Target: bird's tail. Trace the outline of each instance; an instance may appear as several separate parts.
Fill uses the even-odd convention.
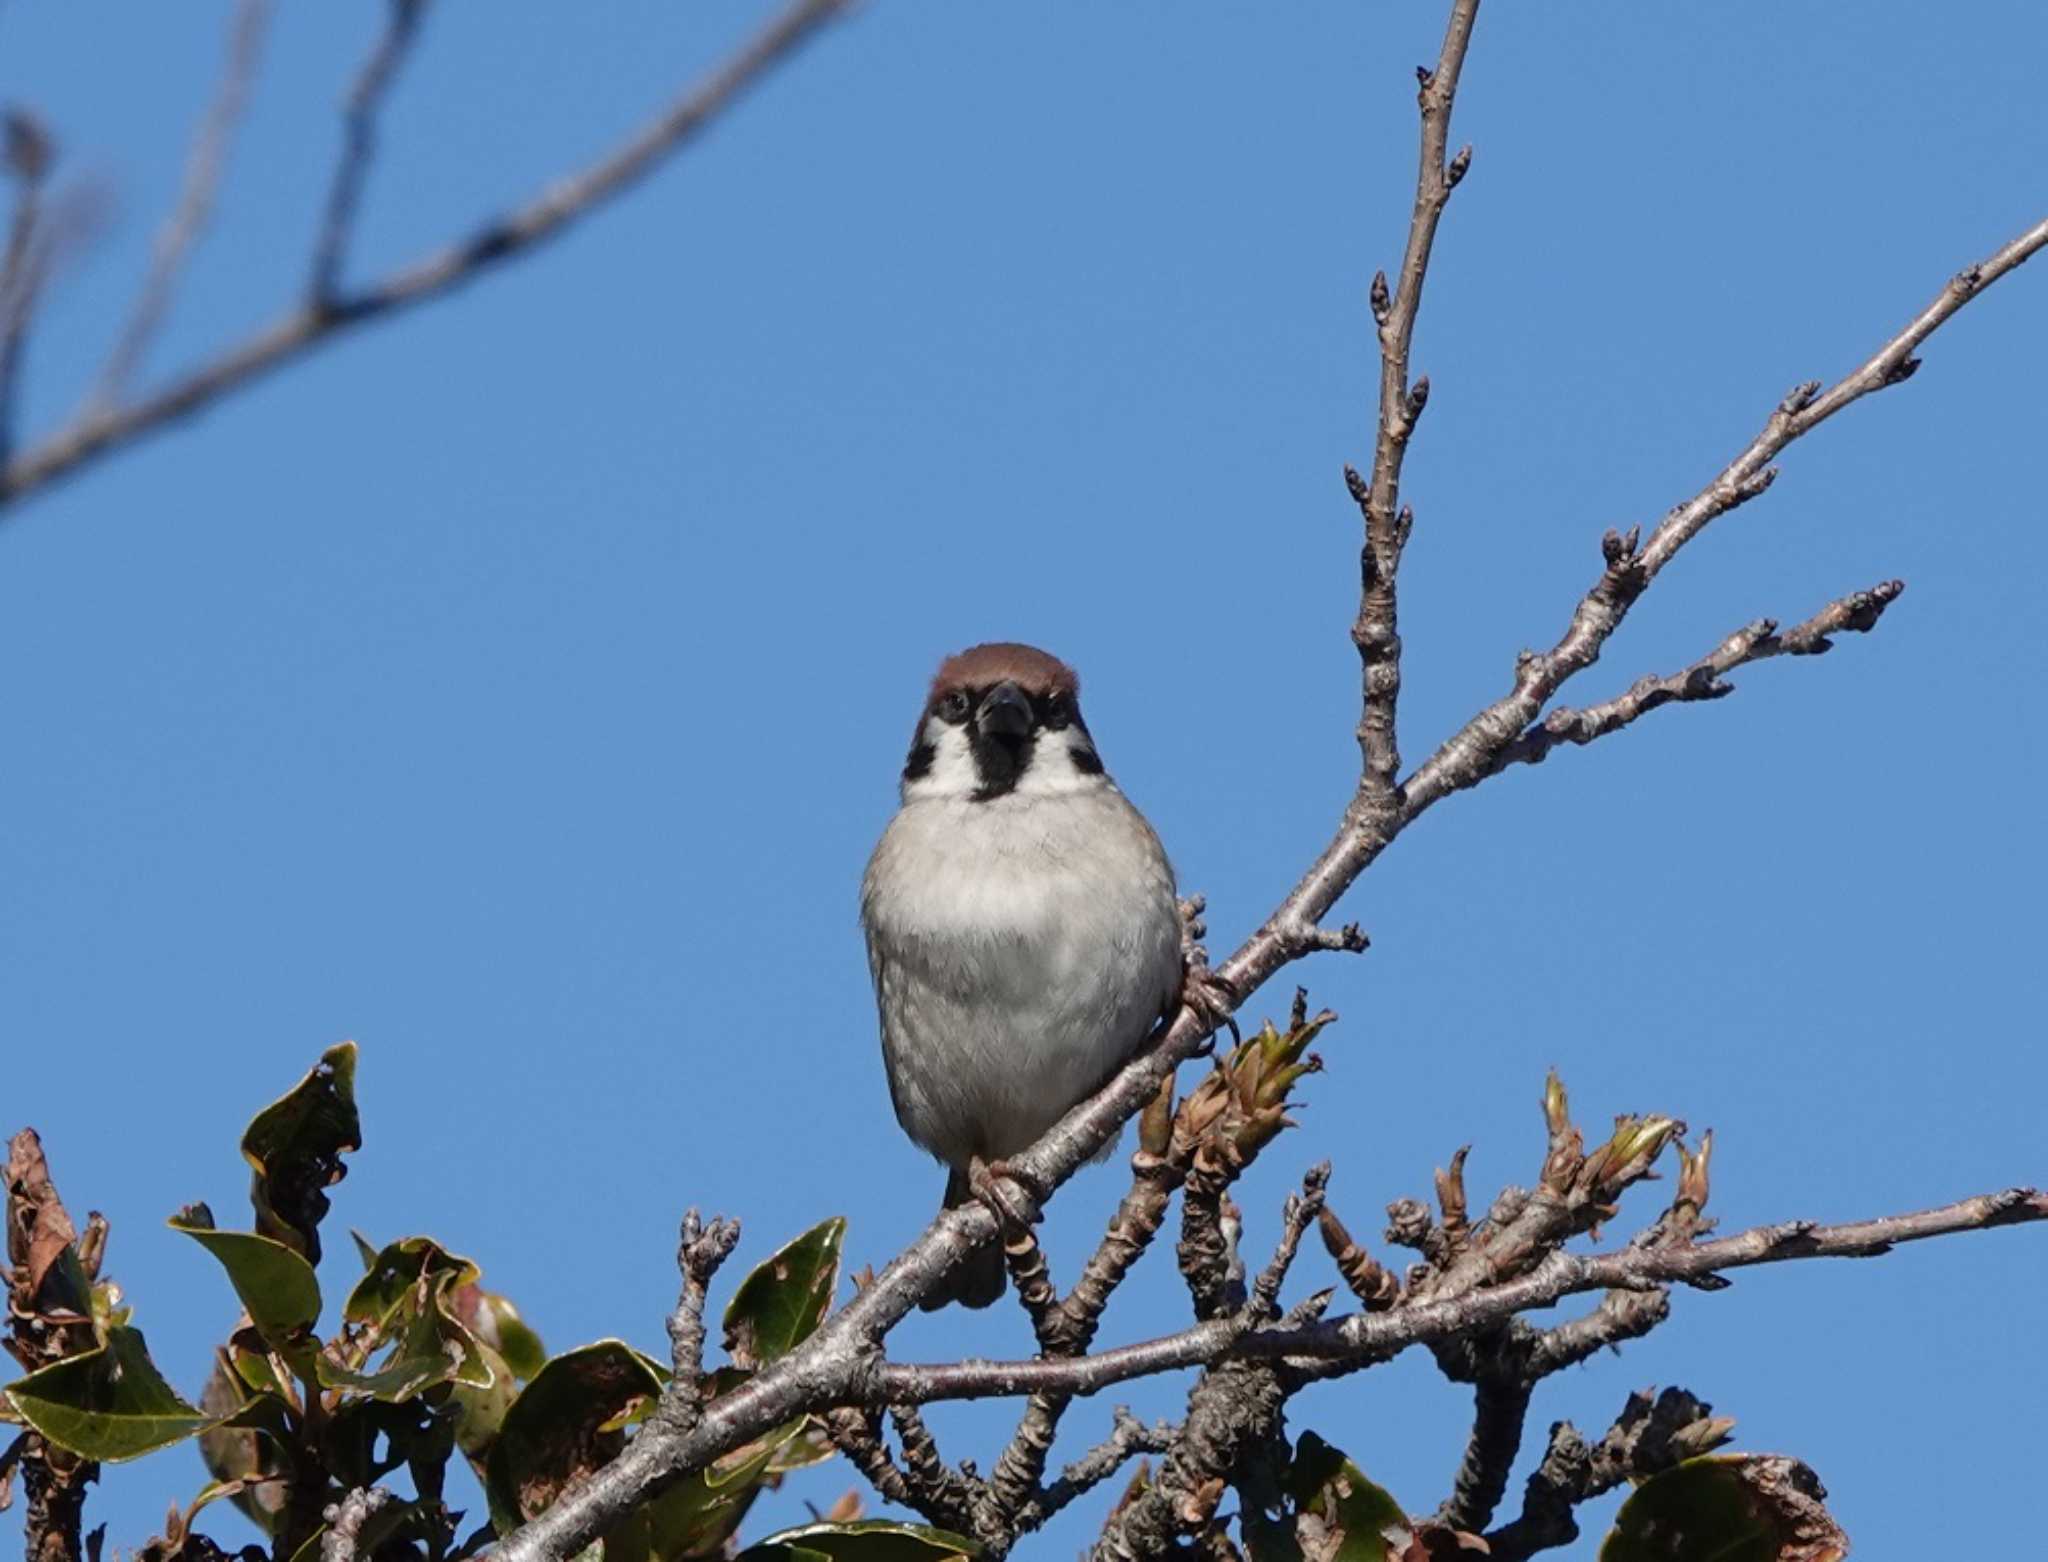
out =
[[[934,1311],[956,1301],[969,1308],[987,1308],[1003,1294],[1006,1283],[1004,1259],[999,1240],[992,1238],[956,1265],[920,1302],[921,1310]],[[971,1202],[974,1198],[967,1173],[959,1168],[949,1171],[944,1197],[944,1207],[950,1209]]]

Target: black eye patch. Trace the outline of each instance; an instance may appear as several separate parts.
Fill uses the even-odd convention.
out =
[[[956,688],[943,696],[934,707],[934,713],[949,724],[958,725],[965,721],[971,708],[971,702],[967,692]]]

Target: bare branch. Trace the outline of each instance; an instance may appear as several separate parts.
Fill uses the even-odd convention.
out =
[[[684,1431],[695,1422],[702,1408],[702,1362],[705,1333],[703,1318],[710,1281],[737,1245],[742,1231],[739,1222],[716,1218],[706,1227],[697,1208],[688,1209],[680,1225],[677,1262],[684,1280],[678,1302],[667,1323],[672,1353],[672,1374],[657,1411],[665,1424]]]
[[[528,203],[489,222],[469,238],[439,250],[365,288],[293,310],[155,393],[128,406],[86,413],[6,464],[0,476],[0,504],[18,500],[143,436],[248,386],[347,330],[438,298],[508,259],[529,252],[560,234],[644,177],[713,122],[773,66],[850,7],[852,0],[795,0],[781,15],[729,60],[603,159],[567,179],[552,182]]]
[[[1409,233],[1395,284],[1390,294],[1384,272],[1375,277],[1370,296],[1381,356],[1379,400],[1374,456],[1369,482],[1347,467],[1347,485],[1363,514],[1367,536],[1361,552],[1361,606],[1352,634],[1362,662],[1362,713],[1358,734],[1362,757],[1361,800],[1368,812],[1389,822],[1399,813],[1397,706],[1402,673],[1396,588],[1400,560],[1413,518],[1399,506],[1399,485],[1406,447],[1429,394],[1427,377],[1409,383],[1410,350],[1436,231],[1450,194],[1471,163],[1469,146],[1447,165],[1448,130],[1456,91],[1480,0],[1454,0],[1436,69],[1419,71],[1420,146],[1418,172]]]
[[[847,1457],[885,1500],[905,1507],[916,1507],[916,1500],[903,1473],[895,1463],[882,1439],[879,1414],[870,1409],[843,1408],[826,1412],[823,1421],[834,1446]]]
[[[216,91],[196,133],[186,161],[183,186],[177,205],[156,236],[152,264],[129,320],[110,355],[88,407],[99,413],[118,405],[167,314],[184,261],[208,222],[232,142],[259,60],[270,17],[270,0],[240,0],[230,28],[227,56]]]
[[[1736,631],[1708,654],[1675,674],[1644,677],[1618,698],[1581,709],[1558,707],[1499,752],[1498,768],[1515,763],[1539,763],[1561,743],[1587,744],[1668,703],[1715,700],[1735,691],[1724,676],[1739,667],[1782,655],[1817,655],[1832,649],[1831,634],[1868,631],[1874,628],[1886,607],[1904,591],[1904,582],[1892,580],[1837,600],[1813,617],[1780,635],[1775,620],[1760,619]]]
[[[637,1501],[792,1415],[838,1403],[907,1404],[954,1397],[1088,1394],[1135,1376],[1237,1358],[1288,1361],[1291,1371],[1318,1363],[1363,1362],[1505,1320],[1518,1312],[1591,1290],[1650,1288],[1674,1279],[1699,1284],[1729,1267],[1807,1257],[1866,1255],[1894,1242],[2048,1217],[2048,1200],[2026,1189],[1930,1211],[1835,1228],[1796,1223],[1712,1242],[1582,1257],[1556,1250],[1511,1278],[1496,1264],[1467,1290],[1421,1297],[1397,1309],[1318,1324],[1241,1332],[1234,1316],[1209,1320],[1175,1336],[1070,1359],[885,1365],[879,1342],[959,1255],[995,1235],[995,1216],[977,1203],[946,1211],[870,1285],[799,1348],[705,1408],[699,1425],[686,1435],[636,1437],[619,1459],[500,1544],[499,1562],[558,1562],[578,1551]],[[1385,847],[1436,802],[1497,769],[1496,755],[1524,733],[1565,679],[1590,662],[1648,579],[1690,534],[1680,526],[1641,551],[1630,539],[1611,538],[1605,570],[1552,654],[1524,657],[1512,694],[1481,711],[1407,779],[1395,814],[1377,808],[1370,777],[1364,777],[1327,846],[1270,916],[1218,969],[1228,1004],[1180,1009],[1153,1043],[1010,1164],[1031,1185],[1055,1190],[1157,1096],[1176,1066],[1199,1053],[1224,1016],[1315,943],[1313,929]],[[1774,452],[1857,395],[1902,377],[1910,350],[1970,297],[2048,242],[2046,221],[1967,274],[1863,369],[1825,396],[1782,408],[1756,446]],[[1747,452],[1709,490],[1713,514],[1762,491],[1764,467]],[[1509,1246],[1532,1259],[1538,1245]]]
[[[342,274],[364,182],[375,153],[377,120],[384,98],[417,35],[428,0],[388,0],[386,25],[348,95],[344,117],[344,146],[331,184],[322,226],[314,247],[308,298],[315,309],[334,307],[341,295]]]
[[[1920,1212],[1830,1226],[1795,1220],[1697,1244],[1581,1255],[1555,1250],[1527,1275],[1445,1299],[1421,1301],[1391,1312],[1352,1315],[1300,1330],[1271,1329],[1233,1337],[1233,1320],[1214,1320],[1172,1335],[1071,1360],[881,1365],[868,1376],[875,1394],[923,1400],[1007,1396],[1046,1391],[1088,1394],[1131,1378],[1214,1362],[1227,1356],[1308,1361],[1376,1358],[1493,1324],[1575,1294],[1616,1288],[1641,1290],[1671,1281],[1692,1284],[1734,1268],[1806,1259],[1878,1257],[1896,1244],[2048,1219],[2048,1193],[2017,1187]]]
[[[1142,1453],[1163,1453],[1177,1438],[1180,1428],[1162,1420],[1149,1427],[1132,1416],[1127,1407],[1117,1406],[1113,1412],[1113,1435],[1067,1466],[1056,1480],[1018,1516],[1019,1533],[1037,1529],[1071,1503],[1117,1473],[1128,1460]]]
[[[24,109],[7,110],[0,136],[4,138],[4,168],[17,187],[3,258],[0,262],[0,469],[4,469],[13,449],[18,389],[28,330],[42,283],[46,256],[41,230],[41,197],[56,150],[41,123]]]
[[[1627,1481],[1647,1478],[1686,1458],[1710,1451],[1726,1441],[1733,1421],[1711,1417],[1711,1407],[1675,1387],[1653,1398],[1646,1392],[1633,1393],[1621,1414],[1600,1443],[1590,1449],[1569,1421],[1553,1424],[1544,1458],[1527,1483],[1522,1514],[1514,1521],[1484,1536],[1493,1562],[1519,1562],[1542,1551],[1567,1545],[1580,1534],[1573,1509]]]

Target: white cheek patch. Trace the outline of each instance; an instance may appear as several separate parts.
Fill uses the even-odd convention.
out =
[[[1016,793],[1021,796],[1051,796],[1101,788],[1107,782],[1098,762],[1088,767],[1076,764],[1072,752],[1078,747],[1092,759],[1095,751],[1084,733],[1070,729],[1061,731],[1041,731],[1037,737],[1031,762],[1017,784]]]
[[[981,782],[964,729],[931,716],[926,722],[922,739],[933,751],[933,759],[923,775],[903,782],[902,797],[906,802],[914,798],[968,797],[980,790]]]

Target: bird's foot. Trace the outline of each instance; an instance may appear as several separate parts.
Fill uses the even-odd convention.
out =
[[[985,1161],[977,1156],[970,1159],[968,1170],[969,1187],[975,1198],[995,1216],[1006,1240],[1013,1233],[1026,1232],[1041,1219],[1041,1207],[1052,1191],[1037,1177],[1013,1166],[1001,1158]]]
[[[1242,1001],[1242,995],[1230,981],[1208,966],[1206,949],[1191,942],[1184,947],[1184,968],[1180,1002],[1195,1013],[1209,1032],[1201,1050],[1202,1055],[1214,1052],[1218,1031],[1227,1028],[1238,1046],[1242,1044],[1242,1037],[1234,1018],[1234,1011]]]

